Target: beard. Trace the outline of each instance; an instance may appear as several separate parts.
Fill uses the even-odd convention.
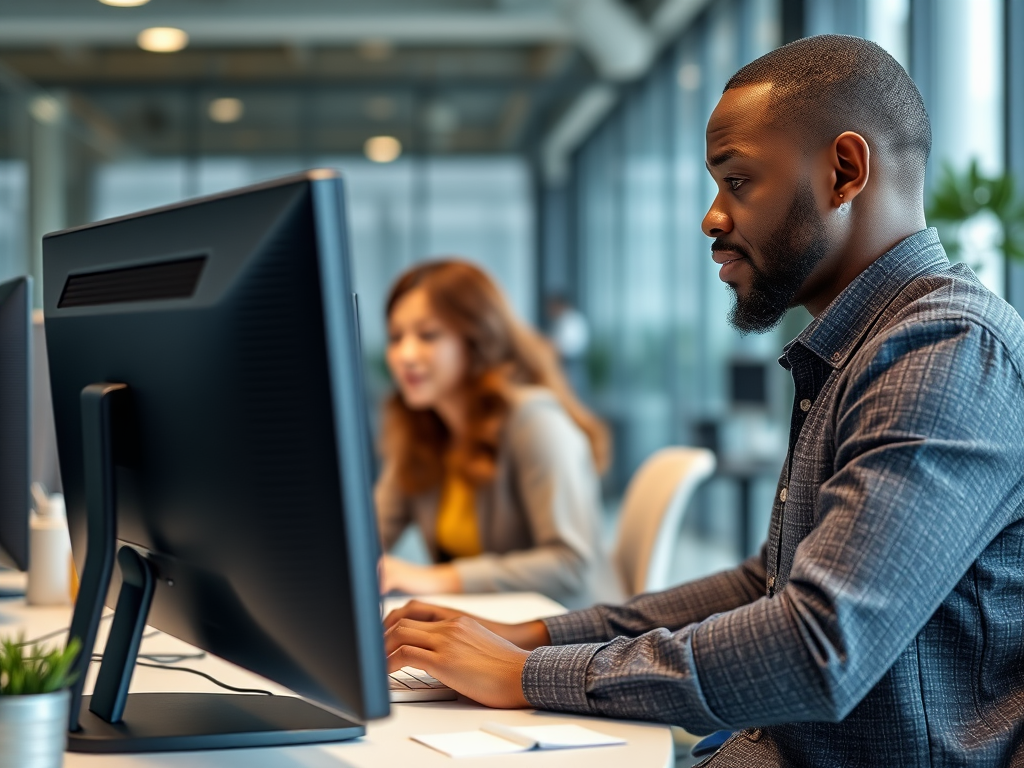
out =
[[[810,184],[805,181],[797,191],[789,210],[778,228],[771,233],[761,248],[763,267],[756,266],[748,253],[734,246],[728,247],[746,257],[753,275],[747,296],[739,296],[734,285],[729,285],[735,295],[735,302],[727,321],[742,334],[767,332],[778,326],[789,309],[793,306],[796,295],[814,269],[826,255],[828,248],[824,222],[818,213]]]

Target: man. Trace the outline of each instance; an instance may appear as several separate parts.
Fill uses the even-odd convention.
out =
[[[779,359],[793,374],[795,390],[789,453],[779,482],[766,545],[738,568],[615,607],[601,606],[519,626],[480,622],[416,603],[387,617],[385,637],[391,669],[410,663],[491,706],[524,706],[676,723],[694,732],[739,730],[709,762],[715,766],[931,766],[1024,765],[1024,325],[1013,310],[981,286],[967,267],[950,265],[923,214],[923,185],[931,131],[919,92],[901,67],[878,46],[855,38],[823,35],[786,45],[740,70],[729,83],[707,127],[707,164],[719,191],[702,224],[721,274],[737,296],[730,320],[743,332],[773,328],[790,305],[802,304],[816,317]]]

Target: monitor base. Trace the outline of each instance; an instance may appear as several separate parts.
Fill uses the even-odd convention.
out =
[[[355,739],[365,734],[365,726],[345,720],[297,697],[235,694],[188,693],[136,693],[128,695],[123,721],[112,725],[88,710],[88,697],[84,697],[79,730],[68,733],[68,751],[90,753],[132,753],[276,746],[331,742]]]

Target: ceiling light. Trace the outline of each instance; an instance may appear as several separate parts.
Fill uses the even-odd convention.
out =
[[[240,99],[231,97],[213,99],[210,103],[208,109],[208,113],[211,120],[218,123],[233,123],[238,121],[242,116],[244,112],[244,104]]]
[[[144,50],[154,52],[176,52],[185,48],[188,44],[189,37],[185,31],[171,27],[151,27],[140,32],[137,38],[138,46]]]
[[[120,7],[134,7],[143,5],[148,3],[151,0],[98,0],[102,3],[109,6]]]
[[[402,149],[401,143],[395,137],[389,136],[377,136],[369,138],[365,143],[364,148],[365,155],[368,159],[374,162],[383,163],[389,163],[396,159],[400,156]]]
[[[29,104],[29,111],[34,118],[41,123],[46,124],[54,124],[58,122],[62,115],[63,111],[61,103],[56,98],[46,95],[39,95],[32,99]]]

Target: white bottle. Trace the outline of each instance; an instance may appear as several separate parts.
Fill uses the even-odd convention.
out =
[[[71,552],[63,494],[53,494],[47,498],[44,494],[35,494],[37,511],[32,514],[30,522],[30,546],[28,579],[26,596],[27,604],[41,606],[67,605],[71,602],[69,593]]]

